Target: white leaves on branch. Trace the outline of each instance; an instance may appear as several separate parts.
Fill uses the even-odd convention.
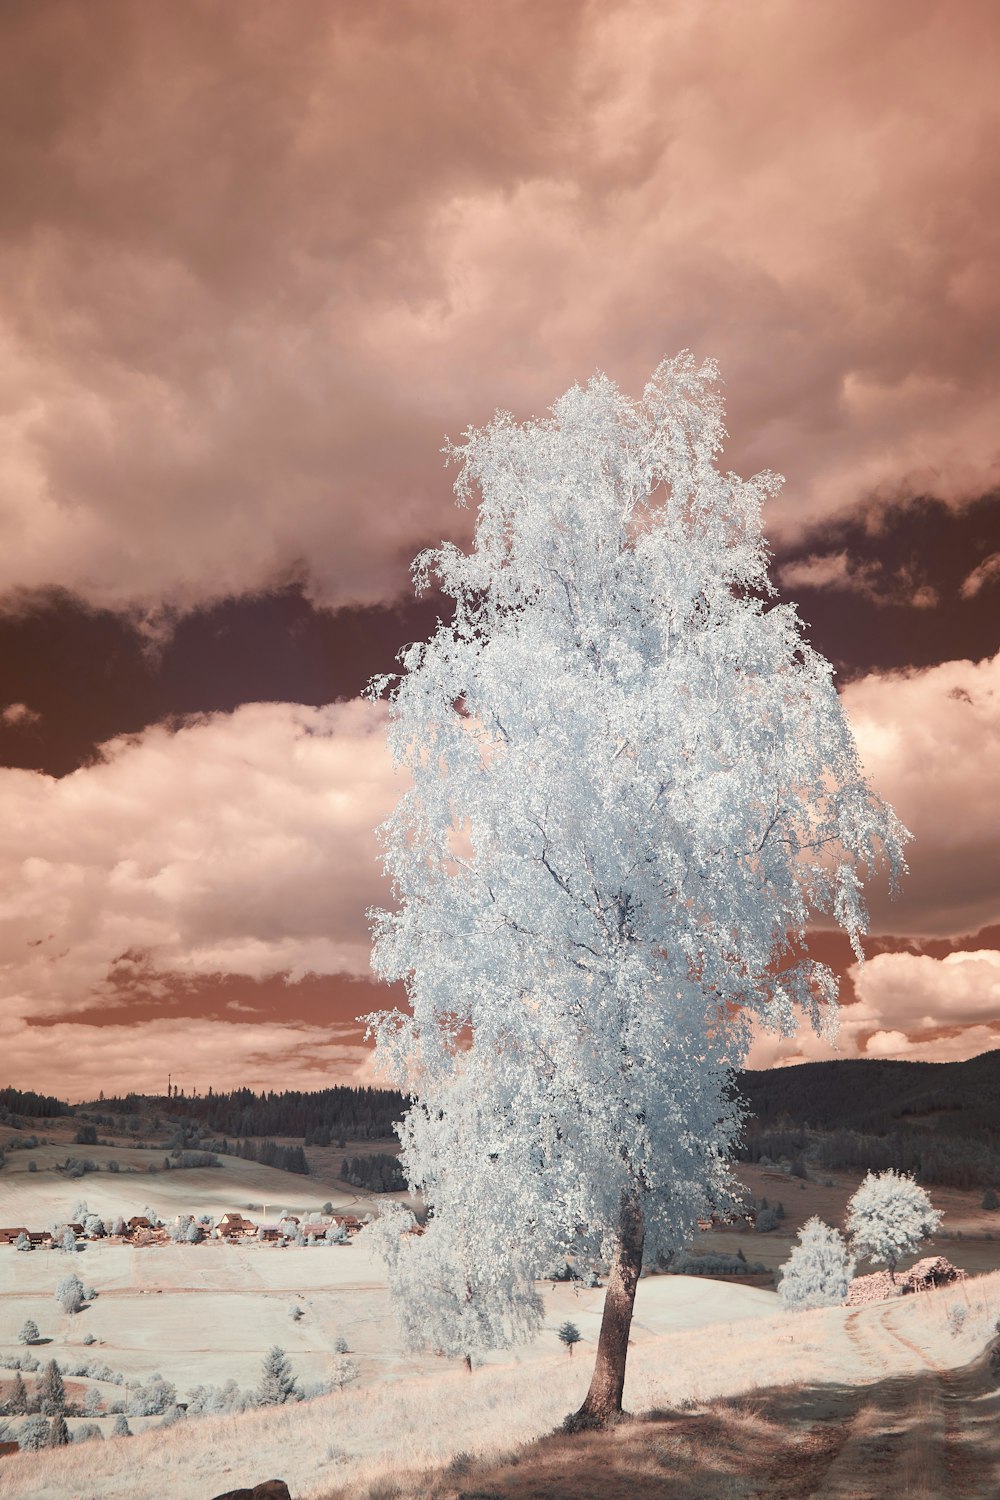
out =
[[[841,1234],[814,1215],[803,1225],[788,1260],[781,1268],[778,1291],[783,1307],[789,1310],[801,1310],[843,1304],[854,1275],[855,1263]]]
[[[942,1213],[934,1209],[927,1193],[911,1176],[889,1170],[878,1174],[870,1171],[848,1202],[846,1226],[853,1251],[857,1257],[884,1264],[893,1272],[900,1258],[915,1252],[923,1239],[938,1228],[943,1218]]]
[[[391,753],[411,782],[380,834],[396,909],[371,912],[376,974],[405,983],[411,1010],[368,1018],[387,1074],[419,1100],[403,1124],[401,1165],[433,1210],[424,1235],[385,1238],[401,1226],[393,1214],[380,1227],[412,1341],[460,1351],[521,1336],[538,1325],[531,1283],[559,1253],[611,1255],[625,1193],[639,1195],[648,1259],[686,1243],[701,1212],[730,1202],[729,1153],[741,1121],[727,1081],[744,1056],[753,1018],[790,1034],[803,1011],[817,1027],[836,1027],[836,978],[803,956],[806,924],[818,914],[834,918],[857,944],[866,919],[860,879],[885,859],[896,877],[907,832],[865,782],[828,665],[805,642],[793,607],[773,603],[760,507],[780,482],[769,472],[747,481],[714,466],[725,433],[715,365],[684,354],[661,364],[638,402],[601,376],[566,393],[547,419],[520,424],[504,413],[448,450],[459,464],[458,499],[479,501],[472,551],[444,545],[417,558],[414,576],[454,599],[454,619],[402,654],[403,674],[371,685],[389,696]]]

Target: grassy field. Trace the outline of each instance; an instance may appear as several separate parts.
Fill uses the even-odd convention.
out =
[[[255,1386],[264,1354],[274,1343],[285,1349],[300,1382],[328,1380],[339,1340],[346,1339],[357,1374],[345,1392],[273,1413],[191,1419],[165,1431],[157,1418],[131,1418],[135,1444],[90,1443],[76,1453],[5,1460],[0,1468],[0,1495],[107,1500],[126,1495],[134,1461],[174,1467],[177,1496],[209,1496],[244,1474],[247,1452],[274,1457],[253,1467],[257,1479],[283,1473],[303,1497],[327,1495],[338,1485],[378,1485],[389,1473],[446,1464],[465,1451],[496,1459],[507,1439],[530,1443],[578,1403],[586,1384],[599,1328],[603,1292],[565,1283],[545,1288],[546,1327],[529,1348],[489,1356],[471,1377],[431,1356],[414,1356],[401,1349],[381,1270],[363,1244],[306,1248],[214,1242],[134,1247],[95,1241],[76,1253],[0,1247],[0,1355],[24,1354],[16,1336],[25,1317],[34,1318],[46,1342],[33,1351],[37,1358],[104,1363],[133,1383],[157,1371],[176,1385],[180,1401],[198,1384]],[[858,1384],[872,1375],[843,1309],[788,1319],[771,1290],[701,1278],[654,1276],[641,1281],[633,1330],[627,1398],[637,1409],[732,1398],[764,1384]],[[230,1157],[216,1168],[148,1172],[163,1161],[162,1148],[72,1146],[72,1121],[38,1131],[54,1143],[11,1153],[0,1175],[0,1223],[42,1228],[69,1216],[81,1198],[101,1217],[141,1212],[148,1202],[168,1222],[177,1212],[213,1215],[236,1209],[259,1218],[288,1208],[302,1216],[327,1202],[358,1214],[378,1204],[335,1178],[341,1156],[386,1148],[386,1141],[323,1151],[322,1176],[303,1177]],[[783,1204],[787,1216],[776,1231],[722,1230],[698,1234],[693,1250],[744,1256],[774,1270],[786,1259],[800,1224],[813,1213],[838,1223],[858,1177],[803,1182],[775,1169],[743,1166],[739,1173],[753,1195]],[[941,1253],[972,1274],[1000,1271],[1000,1215],[980,1209],[981,1194],[933,1189],[932,1199],[945,1213],[944,1229],[920,1253]],[[967,1331],[984,1343],[989,1319],[976,1313],[958,1341],[946,1328],[945,1302],[965,1293],[942,1293],[926,1301],[919,1336],[952,1359],[975,1352]],[[79,1315],[64,1314],[52,1296],[57,1282],[72,1269],[99,1294]],[[101,1162],[101,1172],[70,1180],[60,1167],[69,1153]],[[569,1317],[584,1337],[570,1360],[555,1330]],[[122,1397],[122,1387],[89,1380],[79,1385],[99,1388],[107,1405]],[[905,1348],[899,1344],[888,1364],[906,1369]],[[1000,1275],[979,1283],[995,1301]],[[218,1452],[226,1483],[212,1467]],[[72,1475],[91,1473],[88,1489]]]
[[[849,1312],[841,1307],[796,1315],[780,1314],[775,1297],[738,1287],[699,1284],[684,1278],[651,1278],[641,1283],[636,1304],[640,1333],[630,1354],[625,1404],[658,1420],[656,1459],[629,1426],[598,1440],[600,1465],[594,1444],[545,1439],[581,1400],[589,1379],[591,1347],[571,1358],[553,1350],[468,1373],[451,1366],[355,1388],[305,1404],[155,1427],[139,1437],[12,1457],[0,1464],[1,1500],[134,1500],[136,1472],[155,1475],[162,1492],[192,1500],[274,1476],[284,1476],[296,1500],[370,1496],[393,1500],[470,1493],[462,1476],[471,1469],[504,1471],[518,1488],[497,1485],[484,1493],[583,1497],[662,1494],[671,1463],[688,1477],[669,1492],[679,1498],[759,1495],[748,1444],[792,1454],[827,1425],[841,1437],[825,1454],[831,1461],[853,1442],[861,1462],[871,1422],[855,1424],[851,1393],[878,1395],[889,1386],[914,1395],[905,1426],[916,1431],[929,1371],[957,1369],[982,1353],[1000,1314],[1000,1275],[992,1274],[958,1291],[948,1289]],[[719,1315],[711,1324],[658,1333],[671,1316],[661,1302],[688,1287]],[[545,1469],[553,1440],[562,1459],[542,1489],[526,1484],[533,1465]],[[767,1311],[733,1321],[746,1297],[768,1299]],[[724,1444],[710,1442],[723,1402],[729,1408]],[[913,1488],[905,1492],[923,1500],[946,1500],[953,1491]],[[968,1312],[960,1332],[953,1334],[948,1309],[961,1303]],[[771,1488],[775,1496],[820,1494],[820,1489]],[[891,1487],[842,1493],[905,1493]],[[659,1489],[646,1488],[651,1466]],[[549,1308],[558,1317],[566,1304]]]

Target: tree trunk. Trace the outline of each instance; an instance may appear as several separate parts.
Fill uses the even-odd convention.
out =
[[[622,1419],[622,1400],[628,1344],[637,1284],[641,1270],[644,1239],[644,1217],[638,1195],[633,1189],[623,1193],[618,1241],[608,1281],[595,1367],[587,1397],[579,1410],[566,1419],[565,1428],[570,1431],[611,1427]]]

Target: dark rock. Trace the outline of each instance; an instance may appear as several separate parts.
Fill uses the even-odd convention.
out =
[[[251,1488],[241,1488],[228,1491],[214,1498],[214,1500],[292,1500],[286,1483],[278,1478],[262,1482]]]

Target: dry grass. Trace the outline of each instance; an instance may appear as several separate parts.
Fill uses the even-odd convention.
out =
[[[322,1500],[334,1496],[451,1496],[477,1493],[476,1477],[486,1474],[496,1496],[588,1496],[588,1464],[601,1469],[601,1500],[661,1494],[668,1477],[673,1500],[684,1500],[686,1476],[697,1478],[697,1500],[727,1500],[747,1494],[749,1454],[754,1472],[775,1462],[814,1461],[803,1437],[812,1416],[802,1405],[807,1388],[842,1392],[877,1380],[846,1334],[843,1308],[650,1337],[631,1350],[626,1400],[631,1409],[655,1414],[652,1420],[619,1428],[611,1437],[546,1437],[581,1400],[590,1374],[589,1361],[556,1355],[481,1369],[471,1376],[457,1368],[345,1392],[302,1405],[226,1418],[199,1419],[136,1437],[5,1460],[0,1468],[0,1497],[16,1500],[132,1500],[137,1472],[153,1473],[172,1496],[192,1500],[280,1474],[298,1500]],[[947,1288],[893,1304],[893,1320],[912,1342],[941,1364],[963,1365],[983,1349],[1000,1314],[1000,1272],[971,1283],[962,1293]],[[926,1359],[900,1345],[891,1353],[901,1375],[927,1371]],[[968,1296],[968,1314],[960,1334],[950,1332],[947,1306]]]

